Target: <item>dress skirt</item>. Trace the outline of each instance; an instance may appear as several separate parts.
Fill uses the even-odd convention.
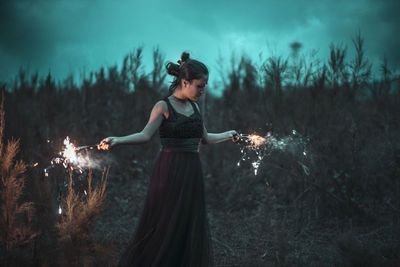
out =
[[[121,258],[119,266],[130,266],[145,267],[150,266],[183,267],[214,266],[210,234],[205,204],[204,183],[199,153],[189,152],[169,152],[161,151],[156,161],[144,206],[134,237]]]

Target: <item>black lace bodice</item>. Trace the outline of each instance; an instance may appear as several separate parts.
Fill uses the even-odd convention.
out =
[[[163,99],[167,104],[169,111],[169,115],[168,119],[164,119],[159,129],[160,138],[202,138],[203,132],[203,124],[201,115],[198,110],[195,104],[191,100],[190,102],[193,108],[194,112],[191,116],[186,116],[182,114],[177,112],[170,103],[167,97]]]

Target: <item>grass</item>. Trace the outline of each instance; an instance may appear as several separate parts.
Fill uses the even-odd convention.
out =
[[[93,187],[93,175],[91,170],[89,170],[88,177],[88,188],[84,195],[73,189],[73,171],[69,172],[69,185],[67,195],[61,198],[61,202],[62,214],[61,219],[56,225],[59,234],[58,238],[61,252],[61,257],[59,263],[64,266],[95,266],[95,263],[100,264],[106,262],[112,262],[113,252],[111,247],[102,245],[91,235],[93,232],[93,224],[98,217],[101,211],[106,198],[106,184],[109,172],[109,168],[104,169],[99,186]]]
[[[19,149],[19,141],[13,139],[5,144],[3,139],[5,124],[4,99],[4,93],[2,93],[2,98],[0,108],[0,179],[0,200],[0,243],[6,247],[2,256],[6,266],[8,265],[13,252],[14,248],[30,242],[39,234],[32,230],[31,223],[34,211],[34,206],[33,202],[23,201],[22,197],[25,184],[25,179],[24,174],[28,166],[21,160],[15,160]]]

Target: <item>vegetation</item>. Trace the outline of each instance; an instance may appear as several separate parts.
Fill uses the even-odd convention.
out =
[[[223,96],[218,98],[209,93],[201,100],[200,106],[209,131],[214,132],[232,129],[245,133],[271,134],[277,139],[291,136],[294,129],[307,143],[307,157],[295,149],[271,150],[263,160],[255,177],[250,161],[236,166],[241,156],[239,144],[227,143],[201,147],[201,153],[206,189],[206,199],[215,257],[217,266],[395,266],[400,264],[400,126],[400,90],[399,79],[388,66],[386,58],[382,64],[379,79],[372,74],[372,66],[364,53],[363,39],[359,33],[353,40],[356,57],[348,59],[346,47],[331,44],[329,61],[325,63],[318,60],[314,52],[308,57],[301,53],[301,43],[292,44],[293,53],[291,57],[270,57],[260,67],[243,55],[237,63],[233,60],[229,73],[223,73]],[[99,152],[115,158],[107,187],[107,196],[103,205],[105,184],[99,183],[99,205],[93,210],[103,209],[98,218],[82,212],[88,207],[88,201],[77,209],[76,215],[60,219],[57,213],[57,193],[65,175],[64,170],[54,170],[45,178],[42,172],[67,135],[79,144],[94,144],[106,136],[128,134],[142,129],[155,102],[168,93],[163,66],[166,62],[158,49],[154,50],[154,67],[150,75],[142,72],[142,46],[124,58],[122,68],[112,66],[89,74],[80,85],[74,84],[72,76],[57,84],[50,73],[44,78],[21,71],[12,86],[4,85],[5,92],[7,121],[5,138],[19,137],[22,158],[29,162],[38,162],[39,166],[32,170],[26,181],[36,189],[26,193],[35,205],[35,220],[30,222],[38,233],[31,257],[36,264],[55,264],[50,259],[54,245],[63,251],[58,233],[74,243],[73,232],[58,231],[60,225],[80,216],[90,216],[79,224],[86,232],[91,224],[99,231],[86,237],[104,248],[113,239],[118,252],[122,252],[133,233],[142,209],[153,164],[159,148],[158,137],[146,145],[116,149],[111,152]],[[78,203],[78,199],[70,192],[64,203]],[[111,266],[120,256],[111,254],[106,260]],[[78,250],[86,255],[101,255],[98,251]],[[17,253],[28,254],[28,249],[22,249]],[[81,263],[85,256],[75,260]],[[93,261],[84,261],[89,266]]]
[[[0,247],[4,253],[2,253],[6,267],[12,259],[10,255],[15,247],[29,242],[38,235],[31,228],[32,217],[34,210],[33,203],[28,201],[20,203],[20,199],[24,188],[24,176],[27,166],[22,160],[16,162],[15,158],[18,151],[19,144],[18,140],[11,140],[4,147],[3,138],[5,125],[4,110],[4,93],[0,106],[0,159],[1,169],[0,194],[1,198],[0,207],[1,211],[0,222]]]
[[[92,190],[92,171],[89,171],[88,178],[88,189],[85,193],[85,198],[80,197],[73,187],[73,173],[70,171],[68,191],[66,197],[62,199],[61,209],[64,214],[61,219],[56,225],[59,232],[59,239],[62,252],[62,259],[58,262],[65,266],[103,266],[111,263],[113,252],[112,246],[105,247],[94,241],[89,235],[91,233],[90,228],[99,215],[106,196],[105,192],[109,169],[103,171],[103,177],[100,185]]]

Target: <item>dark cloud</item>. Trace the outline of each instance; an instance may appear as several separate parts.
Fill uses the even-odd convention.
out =
[[[310,15],[314,16],[319,19],[324,26],[323,28],[325,32],[319,32],[320,37],[320,47],[328,47],[329,43],[343,44],[347,45],[349,57],[353,55],[354,51],[352,40],[360,29],[360,32],[365,41],[366,56],[373,60],[375,64],[380,64],[375,60],[382,59],[384,54],[388,55],[389,61],[393,67],[400,68],[400,52],[398,48],[400,45],[400,38],[397,33],[400,31],[400,18],[397,14],[400,9],[400,1],[395,0],[381,1],[368,0],[350,1],[341,1],[332,1],[329,5],[324,1],[320,1],[310,7]]]
[[[368,46],[375,56],[383,59],[383,56],[386,56],[393,67],[400,68],[400,38],[399,34],[400,30],[400,18],[399,14],[400,8],[400,1],[383,1],[381,2],[377,2],[376,11],[373,16],[369,17],[364,16],[363,19],[366,38],[368,42]]]
[[[0,36],[3,36],[0,40],[0,49],[9,55],[22,61],[27,60],[37,60],[46,55],[45,51],[51,54],[54,47],[52,43],[51,28],[53,24],[47,22],[42,19],[42,16],[35,12],[42,4],[35,1],[2,1],[0,9]]]
[[[352,52],[351,40],[360,28],[365,40],[367,56],[376,61],[386,55],[391,65],[400,67],[400,39],[397,35],[400,29],[400,16],[396,15],[400,7],[400,0],[373,1],[367,0],[347,1],[343,0],[327,1],[314,0],[302,1],[285,0],[277,1],[255,0],[204,0],[200,2],[177,0],[166,1],[156,0],[141,1],[123,0],[118,1],[98,0],[0,0],[0,70],[12,76],[19,69],[14,66],[30,64],[33,69],[55,69],[62,73],[86,66],[94,69],[106,63],[113,64],[121,60],[124,55],[140,44],[146,44],[147,48],[159,45],[162,51],[167,51],[167,59],[179,56],[183,50],[191,50],[194,55],[204,54],[215,57],[206,60],[210,62],[216,60],[218,49],[225,51],[234,48],[244,47],[252,50],[247,53],[255,58],[267,41],[286,48],[290,54],[290,43],[298,42],[303,45],[300,51],[321,48],[321,56],[327,56],[330,42],[348,44],[350,57]],[[0,78],[6,74],[0,74]]]

